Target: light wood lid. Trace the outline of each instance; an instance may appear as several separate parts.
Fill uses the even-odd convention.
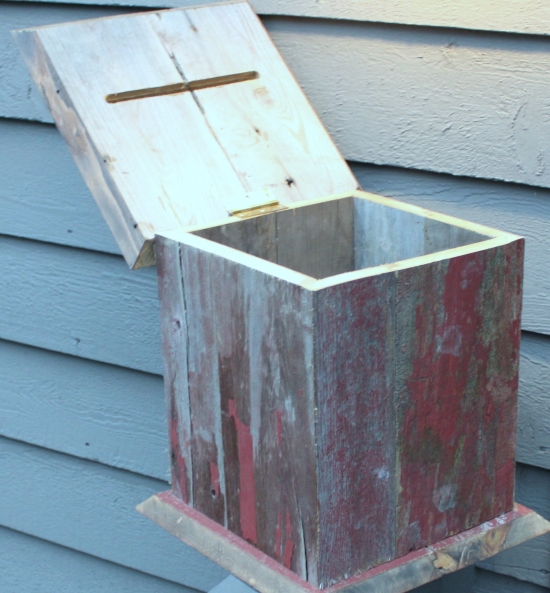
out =
[[[358,184],[260,22],[246,1],[82,21],[15,32],[15,36],[30,70],[68,144],[80,170],[103,213],[130,267],[154,264],[152,241],[156,233],[224,218],[228,212],[270,199],[286,204],[357,189]],[[106,102],[106,95],[253,71],[259,73],[255,79],[196,90],[113,103]]]

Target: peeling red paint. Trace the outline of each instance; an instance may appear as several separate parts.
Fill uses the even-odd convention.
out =
[[[285,538],[285,543],[283,557],[283,562],[284,566],[290,569],[291,568],[293,549],[294,551],[294,543],[292,539],[292,523],[290,513],[286,512]]]
[[[218,497],[220,496],[220,479],[218,466],[215,463],[211,461],[210,466],[211,485],[215,496]]]
[[[276,411],[277,431],[277,441],[279,446],[281,446],[282,442],[282,412],[279,410]]]
[[[243,538],[257,545],[256,504],[253,447],[253,445],[250,427],[242,422],[237,415],[235,402],[232,398],[228,400],[229,415],[234,420],[237,432],[238,454],[239,459],[240,489],[239,495],[240,507],[240,519],[242,534]]]
[[[521,256],[515,255],[515,264],[507,264],[497,251],[488,251],[450,259],[446,269],[428,268],[421,282],[417,277],[415,291],[404,295],[411,303],[416,301],[413,343],[403,364],[410,364],[411,372],[405,383],[405,390],[400,402],[402,412],[400,496],[398,515],[398,554],[402,555],[510,510],[513,496],[513,450],[504,440],[512,441],[515,433],[515,395],[517,388],[517,361],[509,360],[519,341],[519,314],[517,310],[521,292],[511,287],[521,276]]]

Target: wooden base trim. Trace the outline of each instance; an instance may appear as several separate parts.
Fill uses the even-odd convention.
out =
[[[381,591],[388,593],[402,593],[460,569],[550,531],[550,523],[533,511],[519,504],[514,504],[514,510],[466,531],[372,569],[325,589],[326,593],[375,593]],[[167,491],[153,496],[138,506],[138,511],[261,593],[312,593],[319,590],[236,535],[194,510]]]

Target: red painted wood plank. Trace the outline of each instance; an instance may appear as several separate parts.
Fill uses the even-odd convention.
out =
[[[523,240],[504,246],[398,272],[396,292],[396,391],[398,415],[398,474],[397,556],[402,555],[485,521],[511,509],[513,500],[515,432],[523,244]]]
[[[395,553],[395,420],[393,396],[393,274],[389,273],[339,285],[317,292],[315,326],[315,370],[318,411],[317,435],[319,483],[320,580],[324,587],[393,558]]]

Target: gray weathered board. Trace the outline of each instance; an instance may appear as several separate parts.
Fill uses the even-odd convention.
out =
[[[101,19],[19,31],[15,35],[30,70],[49,107],[85,179],[131,268],[154,264],[153,240],[155,233],[223,218],[228,212],[273,199],[283,204],[356,189],[357,183],[249,4],[241,2]],[[107,95],[245,73],[255,72],[255,79],[221,85],[216,83],[200,90],[108,103]]]

